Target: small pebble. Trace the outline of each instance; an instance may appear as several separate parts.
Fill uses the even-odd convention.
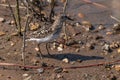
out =
[[[38,53],[39,50],[40,49],[36,47],[35,49]]]
[[[0,22],[5,22],[5,19],[1,17],[0,18]]]
[[[16,44],[13,42],[11,42],[10,45],[13,46]]]
[[[63,70],[64,69],[60,67],[56,67],[54,70],[55,73],[61,73]]]
[[[58,79],[64,77],[60,74],[57,74],[57,77]]]
[[[32,31],[36,30],[41,26],[37,23],[31,23],[30,26],[30,30]]]
[[[101,23],[98,27],[99,31],[100,30],[106,29],[105,28]]]
[[[69,63],[73,65],[75,64],[75,61],[73,61],[71,62]]]
[[[80,25],[80,23],[78,22],[74,24],[76,25],[75,26],[79,27]]]
[[[37,70],[41,75],[44,71],[44,68],[41,68],[37,69]]]
[[[114,49],[119,48],[119,43],[117,42],[112,42],[112,44],[110,44],[110,48]]]
[[[114,33],[112,32],[106,32],[106,35],[110,35]]]
[[[5,34],[5,32],[1,31],[0,32],[0,36],[6,35]]]
[[[62,61],[66,63],[70,63],[69,62],[68,58],[64,58]]]
[[[10,21],[11,26],[12,25],[15,24],[15,21],[11,20],[13,21]]]
[[[28,77],[30,75],[26,73],[21,76],[25,77]]]
[[[88,21],[82,21],[81,23],[83,28],[87,31],[89,31],[93,29],[93,28],[92,24]]]
[[[84,18],[86,16],[82,13],[78,13],[78,17],[80,18]]]
[[[120,65],[114,65],[114,67],[116,71],[120,71]]]
[[[109,44],[103,44],[105,45],[101,48],[106,52],[106,51],[109,52],[111,51],[110,46]]]
[[[120,48],[116,51],[119,53],[120,53]]]
[[[34,58],[30,61],[35,65],[39,64],[39,62],[40,62],[38,57]]]
[[[74,51],[77,52],[81,51],[80,50],[80,48],[78,48]]]
[[[24,79],[22,80],[33,80],[31,76],[29,76]]]
[[[59,51],[63,51],[63,48],[61,47],[57,47],[58,52]]]
[[[63,69],[62,73],[63,72],[68,73],[68,70],[67,69]]]
[[[94,49],[94,46],[92,44],[88,43],[87,42],[86,47],[90,50]]]
[[[113,28],[115,31],[120,30],[120,24],[116,23],[117,24],[114,24]]]
[[[80,59],[78,59],[77,62],[81,63],[83,61]]]

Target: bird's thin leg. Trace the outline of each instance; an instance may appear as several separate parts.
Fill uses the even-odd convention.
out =
[[[51,57],[51,55],[48,48],[50,47],[50,44],[48,43],[46,43],[46,47],[48,55],[50,55]]]
[[[43,56],[42,58],[43,55],[40,48],[40,44],[38,44],[39,52],[40,54],[39,55],[42,60]]]

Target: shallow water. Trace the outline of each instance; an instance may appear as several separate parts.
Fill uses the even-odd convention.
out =
[[[116,23],[116,21],[111,18],[110,15],[112,15],[118,18],[119,14],[120,11],[118,11],[118,7],[119,9],[120,7],[118,4],[116,7],[113,6],[120,2],[120,0],[92,0],[90,1],[95,2],[105,6],[106,8],[101,7],[94,4],[90,4],[85,2],[86,1],[80,0],[70,0],[67,12],[74,15],[79,21],[86,20],[88,20],[92,23],[94,24],[92,25],[103,24],[107,26],[112,25],[114,23]],[[85,15],[85,18],[82,18],[82,19],[78,17],[78,13],[81,13]],[[75,5],[77,6],[74,6]]]

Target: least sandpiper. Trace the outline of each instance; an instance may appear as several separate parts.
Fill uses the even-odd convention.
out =
[[[63,24],[65,20],[69,19],[71,19],[64,15],[60,15],[58,16],[57,16],[52,26],[51,27],[53,32],[45,37],[43,38],[30,38],[25,40],[28,41],[33,41],[37,42],[40,54],[41,59],[42,58],[42,54],[43,55],[40,48],[40,44],[42,43],[46,43],[46,48],[49,56],[50,55],[51,55],[48,50],[48,46],[47,48],[49,42],[51,42],[58,38],[62,30]]]

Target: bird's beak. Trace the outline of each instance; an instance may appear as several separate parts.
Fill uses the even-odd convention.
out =
[[[68,20],[73,21],[75,21],[73,19],[67,16],[64,17]]]

